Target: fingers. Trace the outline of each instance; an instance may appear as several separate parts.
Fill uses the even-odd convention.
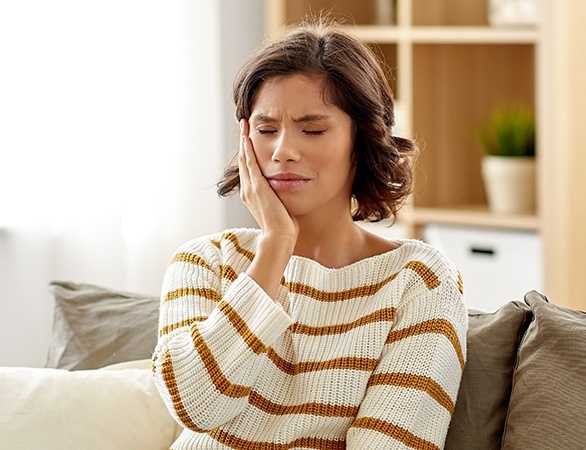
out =
[[[258,182],[262,183],[266,181],[259,166],[249,134],[249,125],[247,119],[242,119],[240,122],[241,133],[240,148],[240,156],[242,159],[242,165],[245,166],[240,168],[245,170],[245,176],[248,176],[247,181],[252,182]]]
[[[241,191],[249,185],[250,177],[248,170],[248,165],[246,160],[246,156],[245,152],[246,148],[246,139],[248,135],[248,124],[246,119],[241,119],[239,124],[240,126],[240,141],[239,146],[238,159],[240,182],[241,186],[240,187]]]
[[[266,182],[258,165],[257,159],[253,149],[252,142],[248,136],[249,132],[249,126],[247,120],[243,118],[240,122],[241,135],[240,133],[240,145],[238,159],[239,164],[240,186],[240,197],[249,208],[254,215],[255,204],[258,200],[259,190],[263,182]]]
[[[243,118],[244,119],[241,119],[239,123],[241,132],[240,135],[243,136],[248,136],[249,134],[249,124],[247,120]]]
[[[289,235],[297,235],[298,229],[296,222],[290,216],[287,210],[262,173],[252,141],[249,136],[250,128],[247,120],[243,118],[240,122],[240,145],[238,158],[240,178],[240,197],[263,231],[267,232],[277,230],[282,233],[284,232]]]

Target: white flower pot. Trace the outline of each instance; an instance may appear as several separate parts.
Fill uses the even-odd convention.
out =
[[[540,12],[540,0],[490,0],[488,4],[489,9],[488,13],[489,19],[489,23],[494,26],[533,26],[538,24]]]
[[[489,207],[492,212],[506,214],[521,214],[532,213],[535,209],[536,164],[534,157],[517,157],[485,156],[482,160],[482,174],[488,199]]]

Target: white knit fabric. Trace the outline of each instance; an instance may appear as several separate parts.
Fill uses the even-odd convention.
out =
[[[172,449],[359,449],[443,448],[464,365],[467,316],[462,299],[462,286],[458,272],[438,251],[417,240],[401,240],[397,249],[333,270],[307,258],[292,256],[285,271],[276,303],[244,272],[251,263],[260,234],[258,230],[237,229],[187,242],[175,254],[166,273],[162,295],[159,341],[153,356],[153,369],[158,390],[174,417],[186,428]]]

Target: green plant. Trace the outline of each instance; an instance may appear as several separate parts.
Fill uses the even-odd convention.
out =
[[[479,138],[486,155],[515,157],[528,156],[535,156],[535,120],[533,111],[531,109],[519,106],[506,106],[495,108],[493,112],[488,126],[479,131]]]

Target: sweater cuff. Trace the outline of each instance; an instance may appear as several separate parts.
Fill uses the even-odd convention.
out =
[[[226,294],[226,299],[244,321],[252,332],[261,340],[265,346],[270,346],[293,322],[292,318],[288,315],[280,304],[276,302],[249,276],[245,273],[241,273],[235,281],[231,285]]]

